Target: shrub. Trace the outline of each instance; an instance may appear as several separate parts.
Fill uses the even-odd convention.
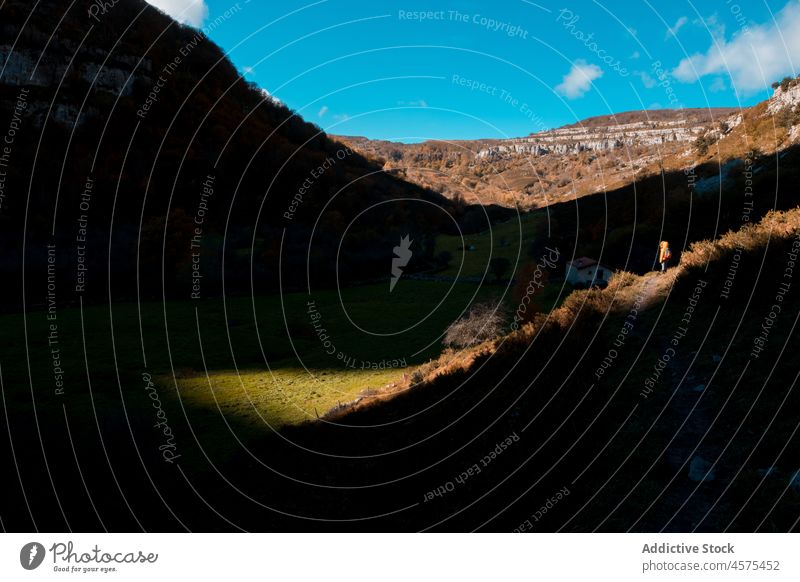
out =
[[[695,140],[694,145],[696,150],[699,155],[703,155],[707,154],[709,147],[714,143],[712,139],[705,135],[701,135]]]
[[[738,249],[745,253],[762,249],[767,247],[771,240],[786,238],[797,235],[800,230],[800,208],[787,211],[770,211],[757,223],[747,224],[737,231],[729,231],[715,240],[708,240],[698,241],[691,244],[688,252],[683,253],[679,262],[682,268],[695,269],[705,268],[706,264],[711,261],[718,260]]]
[[[490,260],[489,266],[490,270],[495,276],[497,281],[500,281],[506,273],[507,273],[511,266],[511,262],[507,258],[501,257],[495,257]]]
[[[784,107],[778,111],[775,115],[774,119],[777,126],[782,127],[786,129],[790,129],[794,122],[794,110],[790,107]]]
[[[493,302],[474,304],[468,314],[464,317],[452,323],[446,330],[443,342],[446,346],[462,348],[477,344],[494,338],[502,333],[507,317],[507,313],[501,304]]]

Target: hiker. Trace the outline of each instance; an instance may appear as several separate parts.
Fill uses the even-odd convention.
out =
[[[668,262],[671,257],[671,252],[667,241],[661,241],[659,248],[659,261],[661,265],[661,272],[665,272],[667,267]]]

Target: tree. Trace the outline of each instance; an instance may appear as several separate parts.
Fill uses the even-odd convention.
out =
[[[467,315],[451,324],[446,330],[443,342],[446,346],[458,348],[468,347],[496,337],[502,333],[507,316],[505,309],[501,304],[493,302],[474,304]]]
[[[436,262],[440,264],[443,268],[449,266],[453,258],[453,254],[448,251],[442,251],[436,255]]]
[[[705,135],[701,135],[695,140],[694,145],[696,150],[699,155],[704,155],[708,153],[709,146],[714,142]]]
[[[511,265],[510,261],[506,258],[502,257],[495,257],[490,260],[489,266],[490,270],[495,276],[498,283],[508,271]]]

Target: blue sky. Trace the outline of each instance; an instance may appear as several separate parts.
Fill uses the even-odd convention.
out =
[[[212,26],[208,35],[227,52],[240,71],[292,108],[330,133],[403,141],[519,136],[592,116],[643,108],[731,106],[748,106],[771,95],[770,83],[786,74],[797,75],[800,62],[800,0],[619,1],[615,2],[501,0],[416,1],[288,0],[204,0],[151,0],[156,5],[194,25]]]

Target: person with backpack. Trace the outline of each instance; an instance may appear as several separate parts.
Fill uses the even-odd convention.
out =
[[[661,265],[661,272],[665,272],[667,267],[668,262],[671,257],[671,252],[667,241],[661,241],[659,248],[659,257],[658,259]]]

